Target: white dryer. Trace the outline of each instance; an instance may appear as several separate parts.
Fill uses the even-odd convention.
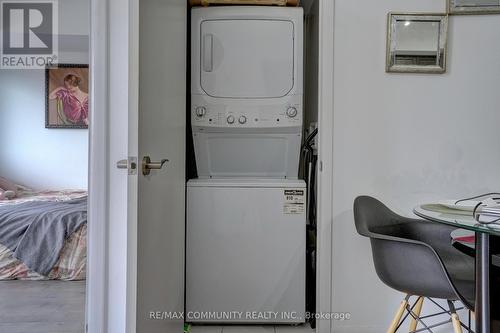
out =
[[[191,83],[191,118],[198,175],[201,178],[246,177],[297,179],[303,118],[302,102],[303,94],[303,8],[284,8],[257,6],[226,6],[228,7],[192,8]]]

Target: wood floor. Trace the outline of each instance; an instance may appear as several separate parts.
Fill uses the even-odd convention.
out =
[[[83,333],[85,318],[85,281],[0,281],[0,333]]]

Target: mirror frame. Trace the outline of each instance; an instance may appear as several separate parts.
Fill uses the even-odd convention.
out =
[[[500,14],[500,4],[497,6],[473,7],[475,6],[467,7],[455,6],[454,4],[455,0],[447,0],[447,10],[450,15],[465,15],[488,14]]]
[[[386,54],[386,72],[391,73],[416,73],[441,74],[446,72],[447,64],[447,54],[448,44],[447,40],[448,28],[448,15],[445,13],[400,13],[388,12],[387,25]],[[391,64],[391,51],[392,38],[395,28],[395,22],[398,20],[431,21],[440,22],[440,36],[439,49],[443,49],[443,67],[439,66],[398,65]]]

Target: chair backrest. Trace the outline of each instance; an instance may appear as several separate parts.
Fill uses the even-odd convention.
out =
[[[355,225],[358,233],[367,237],[374,237],[375,235],[376,229],[380,229],[386,227],[391,227],[406,223],[406,221],[400,216],[391,211],[388,207],[378,200],[369,196],[358,196],[354,202],[354,209]]]

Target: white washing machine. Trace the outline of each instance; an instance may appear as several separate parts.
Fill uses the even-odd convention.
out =
[[[306,186],[303,180],[241,179],[197,179],[188,181],[187,190],[186,296],[186,321],[194,323],[303,323],[305,310],[306,196]]]
[[[223,6],[192,9],[191,82],[191,119],[198,174],[200,178],[240,177],[285,178],[297,179],[303,118],[302,102],[303,94],[303,8],[283,8],[264,6]]]

